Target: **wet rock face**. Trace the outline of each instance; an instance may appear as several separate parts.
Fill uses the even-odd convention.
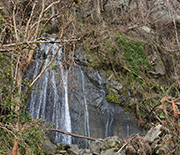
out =
[[[137,121],[133,118],[129,112],[125,112],[122,107],[117,104],[108,102],[106,99],[107,92],[106,87],[106,79],[102,78],[99,72],[78,66],[74,70],[73,80],[76,81],[77,87],[68,84],[68,90],[72,90],[68,92],[69,111],[71,122],[71,132],[80,135],[84,135],[90,137],[103,138],[115,135],[125,138],[133,134],[142,133]],[[30,96],[27,107],[30,111],[34,110],[32,113],[33,117],[40,118],[48,120],[48,124],[52,122],[55,123],[54,128],[67,131],[66,126],[66,118],[65,120],[66,112],[64,105],[64,96],[62,92],[64,90],[59,86],[63,86],[61,80],[55,79],[54,75],[57,74],[53,71],[45,78],[47,79],[51,79],[51,81],[48,80],[42,80],[46,77],[42,77],[37,84],[38,88],[42,88],[34,91]],[[82,139],[72,137],[72,143],[84,148],[88,147],[89,145],[87,141]],[[66,136],[57,132],[55,135],[55,143],[66,143]],[[113,81],[111,82],[116,89],[121,89],[122,85]],[[44,103],[43,106],[40,106],[40,102]],[[35,67],[30,71],[34,72]],[[47,89],[43,88],[45,85]],[[49,83],[44,83],[46,81]]]
[[[97,138],[103,138],[111,136],[116,135],[120,136],[121,138],[125,138],[133,134],[139,133],[143,133],[138,126],[137,121],[131,116],[129,112],[125,112],[118,104],[110,103],[106,100],[106,94],[107,96],[106,87],[107,80],[102,77],[97,71],[93,70],[89,70],[86,68],[80,67],[82,68],[76,68],[74,72],[74,79],[77,83],[77,87],[74,88],[71,93],[71,98],[70,111],[72,122],[72,132],[81,135],[89,136]],[[73,138],[73,143],[80,145],[82,147],[87,147],[88,143],[81,139]],[[115,85],[118,89],[122,89],[122,85],[116,83]]]
[[[106,100],[106,97],[108,93],[106,88],[107,82],[114,89],[118,91],[122,89],[122,85],[116,81],[110,80],[103,78],[103,74],[101,74],[96,70],[91,69],[78,65],[77,65],[70,71],[65,69],[62,64],[61,59],[62,50],[60,50],[52,65],[52,68],[47,69],[46,71],[36,83],[28,101],[27,107],[33,117],[42,119],[47,120],[47,125],[54,123],[53,127],[62,130],[74,133],[74,134],[83,135],[90,137],[99,138],[103,138],[116,135],[124,139],[125,138],[134,134],[138,133],[142,133],[137,121],[131,116],[129,112],[125,112],[122,107],[118,104],[112,103]],[[55,143],[70,143],[76,144],[82,148],[85,148],[89,146],[88,141],[82,139],[70,137],[60,133],[55,133]],[[34,62],[31,67],[29,71],[33,77],[31,75],[31,79],[35,78],[35,74],[36,75],[41,64],[40,62]],[[47,52],[51,44],[43,44],[41,48],[42,48]],[[45,66],[47,65],[51,58],[50,54],[45,61]],[[57,45],[54,45],[51,51],[51,53],[55,52],[57,48]],[[42,59],[41,53],[37,53],[37,58]],[[79,57],[79,61],[82,61],[83,58]],[[52,69],[55,65],[57,67]]]

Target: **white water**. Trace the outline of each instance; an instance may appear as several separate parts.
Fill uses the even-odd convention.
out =
[[[90,137],[90,133],[89,120],[89,115],[87,102],[85,89],[84,86],[84,75],[82,70],[80,68],[82,79],[82,89],[84,93],[83,94],[84,108],[85,106],[84,117],[84,135]]]
[[[105,124],[105,129],[104,134],[105,132],[105,137],[108,137],[110,133],[110,130],[112,126],[113,120],[113,114],[107,107],[106,110],[105,108],[103,112],[105,115],[105,121],[106,119]],[[98,71],[97,70],[96,74],[98,78],[99,85],[102,86],[102,82],[103,82],[101,77]],[[102,89],[100,89],[100,92],[102,92],[104,99],[106,96],[106,94],[104,90]]]
[[[127,130],[120,126],[126,126],[127,123],[130,129],[131,128],[131,124],[136,125],[136,123],[129,121],[130,115],[125,113],[122,108],[107,102],[106,99],[106,94],[104,86],[105,81],[98,72],[93,73],[92,77],[96,79],[97,83],[90,83],[89,79],[79,65],[79,70],[75,70],[75,79],[80,89],[75,90],[71,95],[71,108],[69,110],[68,89],[68,71],[63,67],[64,65],[62,62],[62,50],[59,50],[58,54],[52,64],[35,84],[35,91],[32,92],[29,101],[27,105],[33,117],[46,119],[48,123],[52,122],[56,125],[52,127],[54,128],[78,134],[83,134],[86,136],[98,137],[102,138],[110,136],[115,133],[116,135],[124,133],[125,134]],[[55,135],[55,143],[75,143],[83,147],[87,145],[87,141],[75,139],[70,136],[56,132]],[[36,61],[30,70],[34,75],[32,78],[34,79],[37,74],[38,69],[41,65],[40,61]],[[52,49],[49,56],[45,61],[45,65],[49,63],[51,58],[58,48],[58,44],[55,44]],[[51,44],[43,44],[40,49],[44,49],[46,54]],[[52,70],[52,66],[57,65],[55,64],[59,64],[56,70]],[[128,135],[132,133],[131,129],[130,131]],[[39,51],[39,58],[41,54]],[[71,109],[71,117],[70,115],[70,111]],[[42,57],[40,60],[42,61]]]
[[[65,108],[64,121],[63,126],[64,124],[65,131],[71,132],[71,121],[69,109],[68,96],[68,72],[63,69],[62,65],[60,65],[61,71],[61,75],[63,80],[62,84],[63,82],[64,92],[64,102]],[[71,136],[65,135],[63,135],[63,142],[66,143],[71,144]]]
[[[71,132],[71,121],[69,109],[68,96],[68,73],[63,67],[61,60],[62,54],[62,50],[60,49],[56,57],[57,61],[53,61],[53,62],[52,66],[56,64],[57,63],[59,64],[56,70],[52,70],[51,67],[47,69],[41,77],[36,83],[34,87],[35,87],[35,91],[32,92],[30,96],[31,100],[30,101],[30,111],[31,115],[35,118],[40,118],[46,120],[55,124],[54,128],[62,130],[69,132]],[[70,136],[56,132],[55,135],[55,143],[60,143],[58,142],[64,143],[71,144],[72,139],[71,136]],[[48,65],[53,55],[54,55],[58,48],[58,44],[54,44],[52,47],[50,54],[45,60],[43,68]],[[40,61],[36,61],[33,67],[33,79],[34,79],[41,65]],[[52,44],[48,43],[49,44],[42,44],[40,47],[41,50],[44,50],[45,54],[47,54]],[[59,69],[60,73],[58,77],[57,75],[57,71]],[[57,81],[61,81],[60,84],[57,84]],[[53,97],[49,96],[53,95]]]

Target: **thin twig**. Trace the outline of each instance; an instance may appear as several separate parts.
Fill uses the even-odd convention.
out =
[[[13,13],[13,20],[14,28],[16,39],[16,43],[19,42],[19,36],[18,38],[17,28],[15,16],[16,4],[14,2],[13,6],[14,4]]]
[[[33,41],[25,41],[18,43],[5,44],[1,47],[4,47],[0,49],[0,51],[4,51],[9,49],[3,49],[6,48],[10,47],[19,46],[25,44],[29,44],[27,45],[32,44],[47,43],[58,43],[67,42],[71,41],[69,42],[79,41],[80,39],[80,38],[68,40],[63,40],[59,39],[54,41],[52,40],[43,40],[45,41],[41,40],[40,39],[39,37],[38,39],[37,39]]]
[[[118,151],[117,153],[120,153],[123,148],[129,143],[127,141]]]
[[[17,136],[10,130],[5,127],[4,127],[2,123],[0,123],[0,128],[4,129],[5,130],[9,133],[11,133],[17,140]]]
[[[61,0],[57,0],[59,1],[56,1],[52,3],[45,9],[44,10],[45,13],[51,6],[61,2]]]
[[[45,4],[44,0],[42,0],[42,9],[40,14],[39,17],[37,25],[35,34],[34,39],[36,39],[38,35],[39,28],[40,22],[44,12]],[[30,38],[33,39],[33,38],[34,37]]]
[[[30,17],[26,25],[26,27],[24,39],[26,39],[27,35],[28,35],[28,31],[29,25],[33,15],[34,11],[37,1],[35,1],[35,2],[32,9]]]

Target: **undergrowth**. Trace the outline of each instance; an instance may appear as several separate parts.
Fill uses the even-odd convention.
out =
[[[147,43],[145,43],[135,39],[131,39],[128,37],[117,32],[109,32],[102,35],[95,33],[97,35],[94,37],[89,37],[84,40],[84,48],[87,54],[90,54],[93,58],[93,62],[89,63],[89,67],[91,67],[99,69],[103,69],[106,73],[106,78],[109,78],[113,73],[113,79],[118,81],[123,84],[123,88],[118,92],[114,94],[111,90],[109,86],[107,95],[106,99],[112,102],[117,103],[125,107],[126,110],[130,111],[137,116],[139,120],[145,122],[157,121],[156,116],[163,118],[164,117],[161,110],[158,111],[159,101],[163,96],[175,94],[179,94],[178,90],[173,86],[173,81],[170,79],[167,80],[168,84],[172,84],[167,90],[167,83],[163,82],[166,77],[161,76],[157,78],[156,76],[150,73],[155,73],[155,69],[148,58],[148,50],[152,50],[151,46]],[[151,111],[156,111],[154,116]]]
[[[43,126],[45,128],[44,122],[39,120],[33,119],[28,115],[28,111],[26,111],[25,106],[24,104],[21,104],[18,111],[13,110],[12,107],[17,104],[13,99],[12,101],[12,95],[17,96],[19,95],[17,91],[12,87],[12,83],[14,82],[13,78],[11,76],[11,71],[10,67],[14,67],[9,63],[11,63],[11,59],[10,55],[0,54],[0,82],[1,80],[0,89],[0,144],[1,148],[0,150],[0,154],[11,154],[15,141],[17,141],[18,148],[17,152],[20,154],[44,154],[45,152],[41,150],[41,146],[44,140],[44,136],[41,130]]]

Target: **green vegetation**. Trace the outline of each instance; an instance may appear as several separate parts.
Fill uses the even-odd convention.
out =
[[[64,148],[62,144],[57,144],[56,149],[55,153],[56,152],[57,154],[60,150],[64,150]]]
[[[15,96],[20,96],[14,87],[16,87],[16,85],[15,84],[13,88],[12,82],[13,84],[14,80],[11,75],[11,67],[15,67],[11,65],[11,59],[10,55],[0,54],[0,82],[1,80],[0,87],[0,140],[0,145],[1,147],[0,154],[11,154],[12,149],[14,145],[14,142],[17,141],[18,145],[18,152],[21,154],[39,154],[46,153],[40,149],[42,144],[44,140],[42,132],[40,131],[43,125],[45,127],[44,123],[39,120],[33,119],[29,116],[24,104],[20,104],[20,109],[16,111],[11,109],[18,104],[14,99],[13,101],[12,97]]]
[[[113,93],[110,89],[108,95],[106,95],[106,99],[112,102],[116,103],[120,103],[120,101],[118,97],[118,92],[117,94]]]
[[[126,38],[122,36],[121,36],[117,38],[117,42],[119,49],[119,50],[122,54],[125,59],[126,63],[128,66],[128,68],[130,71],[135,77],[139,75],[137,74],[142,74],[139,72],[145,73],[145,71],[150,70],[152,68],[148,60],[144,50],[145,44],[142,43],[135,40],[131,40]]]
[[[139,119],[145,119],[150,122],[160,117],[160,121],[165,119],[164,112],[159,101],[165,96],[170,96],[177,98],[179,95],[179,44],[178,36],[179,32],[179,22],[175,21],[172,27],[172,22],[166,23],[156,21],[153,25],[151,21],[153,18],[147,11],[145,7],[142,14],[138,5],[133,11],[127,10],[131,7],[125,9],[132,13],[128,13],[122,9],[114,15],[109,13],[103,17],[104,12],[102,12],[102,18],[96,21],[96,17],[97,11],[93,12],[82,18],[83,10],[79,7],[71,12],[70,9],[74,2],[79,5],[81,0],[60,2],[51,4],[50,0],[46,5],[36,1],[30,1],[27,5],[24,1],[0,2],[0,42],[1,44],[0,63],[0,143],[1,147],[0,154],[11,154],[16,141],[18,144],[18,154],[42,154],[41,147],[43,139],[40,129],[41,123],[37,120],[33,120],[27,113],[25,106],[28,95],[33,88],[33,83],[29,84],[23,77],[23,73],[31,62],[31,61],[39,43],[35,42],[42,39],[41,36],[43,34],[56,32],[58,40],[71,40],[70,42],[66,41],[61,43],[68,44],[66,51],[75,54],[75,41],[82,41],[86,53],[91,55],[93,59],[89,66],[106,72],[106,79],[113,75],[111,79],[119,81],[124,86],[119,92],[107,85],[107,94],[106,99],[112,102],[118,103],[122,105],[127,109],[131,109],[131,112],[135,113]],[[147,25],[151,28],[153,33],[144,32],[138,28],[126,29],[130,22],[139,25]],[[155,64],[153,61],[161,61],[165,68],[165,74],[156,73]],[[125,102],[130,98],[128,94],[131,94],[131,103],[120,103],[119,94]],[[174,134],[174,125],[166,125]],[[22,85],[27,92],[25,96],[21,90]],[[76,20],[73,19],[76,13],[80,19]],[[54,64],[51,69],[55,70],[58,64]],[[149,55],[154,59],[150,64]],[[75,62],[72,54],[72,64]],[[59,20],[57,25],[52,23]],[[169,116],[171,116],[172,108],[169,112]],[[94,6],[90,3],[92,6],[87,6],[88,9]],[[69,57],[67,52],[65,58]],[[146,17],[143,15],[149,15]]]
[[[117,32],[113,33],[104,34],[104,36],[93,38],[92,40],[88,40],[84,42],[84,47],[87,53],[91,55],[94,61],[88,65],[91,67],[99,69],[103,69],[106,73],[106,77],[109,78],[113,74],[114,74],[113,78],[123,84],[122,91],[118,92],[109,86],[107,84],[106,89],[108,89],[108,93],[106,99],[112,102],[118,103],[122,105],[127,109],[128,109],[133,113],[135,113],[135,109],[139,109],[141,116],[145,118],[147,113],[151,108],[157,104],[149,104],[153,98],[161,98],[163,93],[165,93],[163,87],[157,83],[151,80],[152,76],[148,73],[154,70],[153,66],[150,63],[147,57],[145,49],[148,45],[139,41],[131,39],[123,35],[121,35]],[[141,98],[141,101],[134,103],[135,102],[127,103],[120,103],[118,96],[120,95],[125,101],[128,97],[129,92],[132,97],[136,97]],[[96,48],[90,50],[89,45],[96,41],[99,46]],[[148,96],[152,96],[151,100]],[[107,38],[104,40],[101,38]]]

